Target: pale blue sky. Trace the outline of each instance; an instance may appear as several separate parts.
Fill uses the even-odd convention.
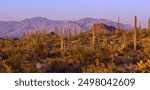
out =
[[[110,19],[116,21],[117,21],[117,17],[120,16],[122,24],[123,23],[131,24],[133,23],[133,19],[135,15],[139,18],[138,19],[142,24],[142,25],[146,27],[147,21],[147,20],[150,16],[150,0],[0,0],[0,21],[4,21],[21,20],[28,18],[39,16],[46,17],[50,19],[59,20],[76,20],[80,19],[84,17],[88,17],[99,18]]]

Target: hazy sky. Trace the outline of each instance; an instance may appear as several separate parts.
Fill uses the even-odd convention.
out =
[[[123,23],[131,24],[133,23],[133,19],[135,15],[138,17],[138,21],[140,21],[145,28],[147,24],[147,20],[150,16],[150,0],[0,0],[0,21],[20,20],[27,18],[29,18],[39,16],[46,17],[50,19],[63,20],[71,20],[80,19],[84,17],[102,18],[106,19],[110,19],[116,21],[117,21],[117,17],[120,16],[122,24]]]

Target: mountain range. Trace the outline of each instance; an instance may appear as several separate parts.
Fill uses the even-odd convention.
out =
[[[78,33],[81,29],[84,32],[86,32],[91,29],[94,23],[98,23],[97,24],[103,23],[109,26],[113,26],[115,27],[117,26],[117,22],[111,20],[103,19],[88,18],[84,18],[79,20],[65,20],[67,21],[63,20],[52,20],[42,17],[33,17],[35,18],[31,18],[20,21],[0,21],[0,37],[5,37],[7,31],[7,36],[10,37],[22,37],[23,35],[23,33],[27,32],[31,32],[41,30],[46,30],[48,32],[55,31],[53,30],[57,28],[59,31],[62,27],[62,31],[63,30],[69,29],[73,34],[75,31],[75,29]],[[126,24],[122,24],[121,22],[120,26],[125,30],[130,30],[132,29],[132,25]]]

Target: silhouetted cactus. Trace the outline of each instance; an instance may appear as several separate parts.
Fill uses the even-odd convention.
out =
[[[134,24],[134,39],[133,37],[134,41],[134,50],[137,50],[137,17],[135,15]]]

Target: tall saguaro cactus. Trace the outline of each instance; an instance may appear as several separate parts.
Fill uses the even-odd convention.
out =
[[[62,26],[61,25],[60,35],[60,39],[61,43],[60,41],[61,46],[61,50],[65,49],[64,48],[64,42],[62,30]]]
[[[77,29],[77,28],[75,26],[75,36],[77,36],[77,32],[78,34]]]
[[[138,49],[137,48],[137,17],[135,15],[134,22],[134,40],[133,38],[134,42],[134,50]]]
[[[141,21],[139,24],[139,30],[143,29],[142,28],[141,25]]]
[[[71,32],[70,27],[67,31],[67,35],[68,39],[69,40],[71,36]]]
[[[8,45],[7,40],[8,36],[7,38],[7,32],[5,32],[5,47],[6,49]]]
[[[94,27],[92,29],[92,47],[94,51],[95,45],[95,27],[96,27],[94,23]]]
[[[150,32],[150,17],[148,20],[148,29]]]
[[[57,37],[58,35],[58,28],[56,27],[55,26],[54,31],[56,35]]]
[[[120,30],[120,17],[118,17],[117,26],[116,30],[115,31],[116,34],[118,34]]]
[[[125,47],[126,45],[126,34],[125,32],[123,37],[124,43]]]
[[[117,27],[119,32],[120,30],[120,17],[118,17],[118,26]]]

